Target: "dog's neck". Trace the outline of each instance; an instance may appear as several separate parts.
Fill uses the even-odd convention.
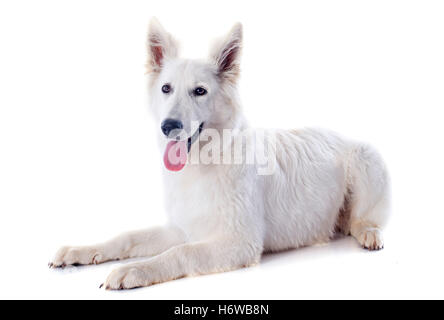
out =
[[[191,152],[200,152],[209,142],[210,144],[212,138],[208,139],[205,135],[217,134],[220,139],[220,146],[218,154],[212,155],[221,159],[222,159],[227,149],[232,150],[233,143],[237,136],[249,128],[248,122],[243,113],[236,91],[232,91],[233,94],[228,96],[221,105],[215,106],[219,110],[231,110],[230,115],[222,121],[218,123],[210,122],[205,125],[203,134],[197,143],[198,148],[192,148]]]

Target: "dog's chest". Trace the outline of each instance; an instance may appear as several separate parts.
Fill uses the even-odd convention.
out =
[[[167,174],[165,178],[166,194],[166,208],[170,221],[180,227],[188,234],[191,239],[205,237],[212,233],[216,232],[221,218],[221,209],[224,204],[224,200],[222,196],[221,184],[217,173],[210,173],[202,174],[193,168],[187,168],[184,171],[173,175]]]

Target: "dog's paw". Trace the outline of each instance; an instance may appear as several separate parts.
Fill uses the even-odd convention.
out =
[[[118,268],[111,273],[106,280],[100,287],[103,287],[108,290],[118,290],[129,289],[148,286],[153,284],[150,280],[148,275],[139,267],[130,265]]]
[[[379,250],[383,249],[384,245],[383,244],[382,234],[380,230],[376,228],[369,228],[362,230],[357,238],[358,242],[363,246],[363,248],[367,249],[371,251],[375,250]]]
[[[66,266],[73,265],[82,265],[97,264],[105,261],[102,256],[98,251],[98,250],[92,247],[63,247],[59,249],[54,258],[53,261],[48,264],[50,268],[62,268]]]

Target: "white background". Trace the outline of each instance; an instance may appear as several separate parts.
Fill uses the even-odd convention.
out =
[[[0,5],[0,298],[96,298],[115,299],[246,298],[250,299],[305,298],[443,298],[444,238],[443,174],[444,42],[444,6],[442,1],[172,1],[4,1]],[[144,71],[146,30],[150,16],[157,16],[167,29],[181,40],[183,55],[190,57],[205,57],[212,39],[225,33],[236,20],[244,23],[245,43],[240,88],[245,111],[253,126],[291,128],[305,126],[328,127],[351,137],[370,142],[380,150],[389,166],[393,182],[393,215],[385,234],[385,250],[372,253],[362,250],[352,238],[341,239],[328,244],[266,256],[261,265],[240,271],[180,280],[147,288],[121,292],[99,291],[98,286],[119,263],[54,271],[47,268],[47,263],[59,246],[85,244],[101,241],[125,231],[165,223],[160,173],[162,160],[153,135],[160,125],[153,122],[148,112]]]

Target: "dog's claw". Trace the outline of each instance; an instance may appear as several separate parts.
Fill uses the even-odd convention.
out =
[[[101,289],[103,287],[104,283],[102,283],[101,285],[100,283],[99,289]]]

